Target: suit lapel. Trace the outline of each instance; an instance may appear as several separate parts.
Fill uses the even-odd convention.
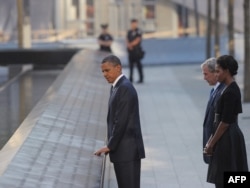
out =
[[[113,91],[111,93],[109,100],[109,106],[111,104],[118,89],[116,86],[114,89],[113,87]]]
[[[205,116],[205,118],[204,122],[205,122],[208,115],[209,110],[212,105],[214,104],[215,98],[217,98],[217,95],[220,94],[221,90],[222,89],[224,85],[222,84],[220,84],[216,89],[210,98],[207,105]]]
[[[110,96],[109,103],[109,107],[110,107],[115,96],[121,84],[125,78],[125,76],[122,76],[116,84],[115,87],[114,87],[112,92]]]
[[[126,79],[126,77],[124,76],[122,76],[117,83],[113,89],[112,93],[110,95],[108,107],[108,111],[107,120],[108,126],[109,124],[110,126],[109,121],[110,123],[110,119],[112,119],[112,107],[113,101],[118,90],[120,86],[124,79]],[[111,127],[109,126],[109,130]],[[109,132],[111,131],[110,129]]]

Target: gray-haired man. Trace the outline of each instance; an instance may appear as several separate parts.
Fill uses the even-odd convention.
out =
[[[208,101],[203,124],[203,147],[204,149],[212,133],[213,129],[213,125],[215,113],[215,109],[216,103],[220,95],[224,88],[224,84],[219,83],[217,80],[215,72],[216,60],[216,58],[210,58],[205,61],[205,62],[201,64],[201,67],[204,78],[208,83],[209,85],[213,87],[210,92],[210,96]],[[204,162],[208,164],[209,164],[210,160],[210,157],[205,155],[203,155]]]

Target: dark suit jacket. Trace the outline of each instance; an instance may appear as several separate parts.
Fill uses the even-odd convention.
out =
[[[214,92],[213,97],[210,98],[207,105],[205,116],[203,124],[203,148],[204,148],[206,144],[212,133],[213,129],[214,118],[215,114],[215,110],[216,104],[225,86],[223,85],[225,84],[220,84]],[[210,157],[204,156],[203,155],[204,162],[208,164],[210,161]]]
[[[115,163],[124,162],[134,161],[145,157],[145,153],[141,130],[139,112],[139,108],[137,92],[129,80],[123,75],[117,83],[110,98],[109,103],[109,108],[107,120],[108,124],[108,141],[107,145],[110,150],[110,160]]]

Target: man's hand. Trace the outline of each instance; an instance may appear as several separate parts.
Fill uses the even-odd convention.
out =
[[[106,154],[110,152],[110,149],[106,146],[98,150],[93,154],[99,156],[103,153]]]
[[[127,46],[128,49],[131,50],[133,49],[133,45],[130,43],[128,43]]]

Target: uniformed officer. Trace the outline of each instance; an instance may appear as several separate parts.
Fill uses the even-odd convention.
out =
[[[103,24],[101,25],[102,31],[103,32],[99,35],[98,40],[98,42],[100,46],[100,49],[101,51],[112,52],[111,47],[113,41],[113,37],[111,35],[108,31],[108,26],[107,24]]]
[[[132,83],[133,81],[133,70],[134,64],[136,64],[138,69],[139,75],[139,81],[136,83],[143,83],[143,72],[142,67],[141,60],[143,57],[144,53],[141,46],[142,36],[142,32],[138,27],[138,23],[137,19],[132,19],[131,22],[131,27],[129,31],[127,33],[127,44],[128,56],[129,62],[130,74],[129,78]]]

